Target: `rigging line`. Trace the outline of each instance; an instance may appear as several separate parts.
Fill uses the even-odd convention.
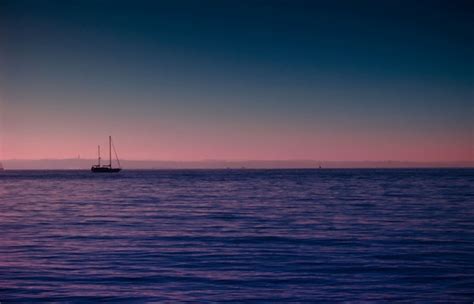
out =
[[[114,152],[114,153],[116,157],[116,158],[119,168],[121,168],[121,165],[116,151],[115,146],[112,140],[112,145]]]

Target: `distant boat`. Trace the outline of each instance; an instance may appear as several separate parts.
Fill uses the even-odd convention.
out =
[[[97,173],[112,173],[119,172],[122,170],[120,166],[120,162],[114,147],[114,151],[118,165],[118,167],[114,168],[112,166],[112,139],[110,135],[109,138],[109,164],[107,165],[101,165],[100,144],[98,147],[98,164],[91,167],[91,171]]]

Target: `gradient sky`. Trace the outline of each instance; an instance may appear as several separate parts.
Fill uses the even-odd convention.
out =
[[[474,5],[472,1],[144,1],[39,1],[3,0],[0,4],[0,29],[1,159],[19,159],[95,157],[97,144],[106,145],[107,135],[114,135],[120,158],[166,160],[238,159],[263,159],[458,161],[474,160],[474,93]]]

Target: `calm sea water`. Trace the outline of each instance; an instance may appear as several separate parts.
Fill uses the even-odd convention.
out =
[[[437,169],[413,170],[323,170],[126,171],[112,176],[75,171],[6,171],[0,174],[0,299],[1,303],[42,301],[177,302],[181,301],[200,302],[325,302],[356,301],[445,302],[472,303],[474,299],[474,170]]]

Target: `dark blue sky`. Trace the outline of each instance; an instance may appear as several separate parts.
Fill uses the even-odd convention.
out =
[[[472,1],[49,1],[7,1],[1,3],[1,29],[4,103],[4,158],[20,155],[35,158],[22,150],[42,145],[38,157],[58,157],[88,149],[89,134],[97,134],[97,140],[110,132],[121,135],[129,157],[163,159],[240,158],[281,159],[298,158],[360,160],[373,159],[427,160],[466,160],[472,157],[474,13]],[[79,144],[68,148],[59,145],[68,134]],[[111,113],[109,117],[102,119],[100,113]]]

